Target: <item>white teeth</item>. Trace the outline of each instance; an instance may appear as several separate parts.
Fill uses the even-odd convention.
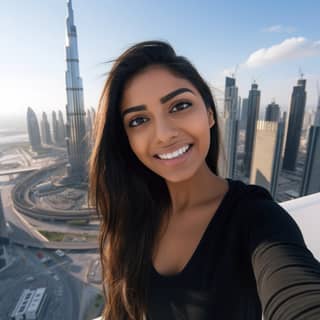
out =
[[[161,159],[172,159],[177,157],[183,154],[184,153],[189,149],[189,145],[187,145],[171,153],[164,154],[160,154],[157,156]]]

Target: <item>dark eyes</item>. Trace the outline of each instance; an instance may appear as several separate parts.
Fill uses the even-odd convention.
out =
[[[142,123],[146,122],[147,120],[146,118],[142,117],[138,117],[134,119],[129,122],[129,127],[136,127],[140,125]]]
[[[191,107],[192,104],[188,102],[181,102],[176,104],[171,108],[170,113],[173,113],[184,110],[190,107]],[[129,122],[129,127],[136,127],[143,123],[148,121],[148,119],[140,116],[135,118]]]
[[[191,103],[187,102],[179,102],[181,103],[176,103],[178,104],[174,105],[170,112],[177,112],[172,110],[174,110],[174,109],[179,111],[180,110],[186,109],[191,106]]]

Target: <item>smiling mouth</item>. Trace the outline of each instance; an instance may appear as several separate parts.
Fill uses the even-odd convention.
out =
[[[171,153],[164,154],[158,155],[160,154],[156,154],[154,157],[161,160],[172,160],[178,158],[189,151],[193,145],[194,144],[189,144],[179,149],[178,150]]]

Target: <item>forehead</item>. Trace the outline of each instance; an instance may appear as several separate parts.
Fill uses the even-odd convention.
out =
[[[160,66],[152,66],[144,70],[140,73],[136,75],[131,79],[127,82],[124,88],[121,107],[137,104],[151,102],[155,100],[159,101],[159,99],[170,92],[174,90],[182,87],[191,89],[195,94],[198,94],[197,89],[186,79],[179,77],[171,72],[165,68]]]

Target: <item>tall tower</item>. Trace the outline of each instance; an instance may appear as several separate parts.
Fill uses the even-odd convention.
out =
[[[247,124],[248,110],[248,98],[243,98],[242,101],[241,115],[240,126],[241,129],[246,129]]]
[[[69,163],[68,167],[69,169],[68,173],[72,176],[81,177],[85,177],[87,173],[87,168],[88,150],[86,138],[85,117],[83,90],[82,80],[80,76],[78,51],[76,26],[74,24],[74,18],[71,0],[67,0],[66,37],[66,61],[67,69],[65,74],[66,82],[66,89],[67,101],[66,110],[67,120],[66,128],[67,144]]]
[[[47,116],[45,112],[44,111],[42,115],[41,126],[41,133],[42,141],[43,143],[48,145],[52,144],[51,134],[50,129],[50,127]]]
[[[225,124],[224,131],[224,141],[227,161],[226,166],[226,177],[231,178],[235,178],[236,164],[237,139],[238,137],[238,126],[239,122],[238,117],[238,89],[236,86],[236,79],[231,77],[226,77],[225,84],[225,94],[224,117]]]
[[[320,174],[320,124],[317,126],[312,126],[309,130],[309,134],[307,150],[307,156],[305,164],[300,194],[302,196],[318,192],[320,192],[320,178],[319,180]]]
[[[291,100],[289,119],[287,138],[285,147],[285,151],[283,163],[283,169],[294,171],[296,167],[296,162],[298,154],[301,133],[303,122],[305,108],[306,102],[306,93],[305,89],[306,85],[306,80],[301,78],[293,89]]]
[[[4,215],[3,206],[1,195],[1,189],[0,191],[0,245],[2,241],[2,239],[8,238],[8,233],[6,227],[6,220]]]
[[[267,121],[278,122],[280,119],[280,109],[279,105],[274,102],[276,101],[273,101],[267,106],[265,116],[265,121]]]
[[[244,168],[244,172],[247,177],[251,176],[250,175],[251,169],[251,165],[253,149],[256,127],[256,123],[258,119],[259,114],[260,100],[260,90],[258,90],[258,85],[254,82],[251,87],[251,90],[249,91],[248,104],[248,111],[245,141],[245,145]]]
[[[320,93],[318,90],[318,101],[317,108],[315,116],[314,125],[316,126],[320,126]]]
[[[281,166],[281,160],[283,147],[284,129],[285,125],[283,120],[279,122],[275,121],[265,121],[259,120],[257,121],[251,167],[250,183],[262,186],[269,190],[272,196],[275,197],[277,189],[279,173]]]
[[[59,145],[59,136],[58,123],[56,113],[54,110],[52,113],[52,125],[53,137],[55,144]]]
[[[39,151],[41,148],[41,143],[39,126],[36,114],[35,113],[30,107],[28,107],[27,112],[27,126],[29,138],[30,143],[33,151]]]
[[[59,117],[58,122],[59,140],[61,145],[65,145],[66,132],[64,120],[63,118],[63,114],[61,110],[59,110],[58,115]]]

